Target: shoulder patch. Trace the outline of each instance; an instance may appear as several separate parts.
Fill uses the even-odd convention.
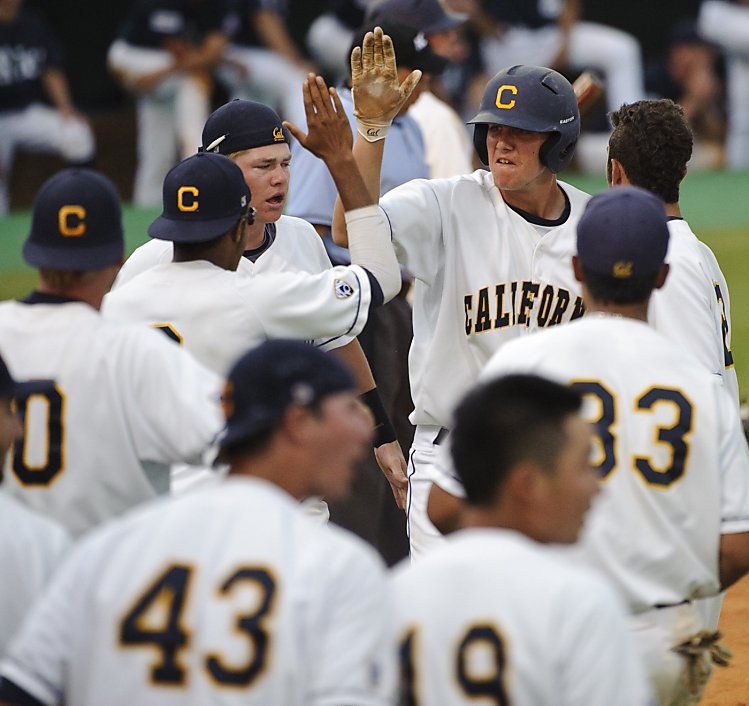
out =
[[[337,278],[334,282],[335,296],[340,299],[345,299],[350,297],[354,294],[354,290],[352,286],[345,281]]]

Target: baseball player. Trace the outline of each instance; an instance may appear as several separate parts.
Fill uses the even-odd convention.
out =
[[[540,377],[517,375],[486,383],[471,391],[459,405],[451,435],[451,452],[467,496],[466,527],[417,563],[397,570],[392,580],[401,649],[404,703],[434,706],[457,706],[478,703],[573,706],[643,706],[650,704],[648,687],[620,600],[602,578],[551,553],[544,544],[574,542],[598,487],[589,459],[592,431],[581,415],[582,394]]]
[[[725,278],[713,253],[707,245],[698,239],[682,216],[679,204],[679,186],[687,172],[687,165],[692,155],[693,137],[682,108],[670,100],[662,99],[626,104],[610,114],[614,129],[609,141],[607,168],[607,179],[610,185],[633,184],[649,190],[664,201],[670,234],[669,247],[666,259],[671,268],[665,286],[655,291],[649,305],[648,318],[650,325],[690,352],[712,373],[720,377],[738,406],[739,390],[731,347],[730,296]],[[657,149],[664,140],[668,145],[668,150]]]
[[[247,248],[237,268],[238,273],[251,276],[277,272],[299,272],[320,273],[329,269],[331,264],[320,238],[314,228],[304,220],[283,214],[290,185],[290,134],[275,111],[264,104],[245,100],[232,100],[214,111],[203,128],[202,150],[227,155],[241,168],[251,195],[250,205],[255,209],[255,220],[247,228]],[[349,336],[344,336],[323,345],[327,349],[334,350],[353,370],[362,394],[362,400],[373,412],[378,431],[374,439],[375,457],[380,468],[388,480],[399,507],[405,509],[406,478],[404,457],[378,392],[370,367],[357,340]],[[114,284],[115,289],[155,264],[170,262],[173,256],[172,242],[153,238],[134,252],[123,265]]]
[[[579,132],[579,115],[572,85],[558,73],[542,67],[515,66],[498,73],[486,86],[479,113],[474,117],[474,146],[489,170],[447,179],[411,181],[388,192],[380,201],[399,260],[415,277],[413,308],[414,338],[409,358],[412,395],[415,407],[411,420],[417,427],[409,460],[409,503],[408,524],[412,558],[440,537],[425,515],[436,447],[444,440],[454,404],[473,382],[492,353],[505,342],[530,329],[566,322],[582,315],[583,307],[569,262],[574,250],[574,228],[588,195],[557,179],[557,174],[571,159]],[[394,113],[388,102],[400,94],[391,42],[377,28],[352,55],[353,89],[359,132],[354,151],[372,194],[376,192],[383,136]],[[346,245],[345,228],[337,210],[333,234],[339,244]]]
[[[23,0],[0,0],[0,216],[8,211],[8,184],[16,148],[57,154],[72,164],[88,164],[93,160],[95,152],[95,138],[88,121],[75,107],[64,70],[61,46],[45,19],[36,11],[23,8]]]
[[[309,120],[310,132],[303,142],[325,156],[342,184],[350,219],[358,230],[355,260],[364,266],[336,267],[315,275],[303,273],[280,273],[258,277],[240,277],[235,271],[246,248],[246,225],[255,216],[249,205],[250,195],[240,168],[225,156],[208,152],[198,153],[171,170],[164,181],[164,213],[149,227],[150,236],[174,242],[174,261],[151,268],[110,294],[105,304],[105,314],[115,320],[145,323],[169,328],[197,358],[217,372],[224,373],[243,351],[267,338],[331,339],[341,335],[356,335],[365,322],[370,307],[391,299],[400,288],[400,273],[392,250],[381,227],[382,218],[359,174],[350,151],[351,135],[337,128],[346,120],[335,92],[329,96],[320,92],[322,81],[305,81],[306,104],[312,114],[313,95],[320,121]],[[381,237],[368,239],[370,231]]]
[[[364,453],[372,431],[369,415],[356,398],[354,379],[340,362],[301,341],[268,341],[243,356],[229,373],[223,400],[228,422],[220,443],[220,458],[230,464],[229,479],[211,488],[152,504],[93,534],[77,548],[29,619],[1,666],[0,701],[14,703],[128,706],[223,704],[305,706],[342,703],[352,706],[388,706],[393,703],[394,660],[388,594],[382,562],[371,548],[340,528],[314,526],[295,501],[312,493],[338,498],[347,490],[356,460]]]
[[[71,541],[69,535],[60,525],[30,510],[6,493],[0,492],[0,561],[3,567],[3,585],[0,591],[0,658],[4,653],[10,639],[18,629],[28,609],[41,592],[56,566],[69,548]],[[19,418],[13,408],[13,399],[18,386],[10,375],[4,361],[0,357],[0,460],[4,461],[6,455],[12,443],[21,437],[22,431]]]
[[[597,426],[595,457],[603,490],[587,521],[578,558],[606,574],[624,596],[631,614],[631,624],[660,704],[697,704],[708,675],[716,637],[704,625],[693,599],[717,595],[749,570],[749,459],[735,404],[720,382],[678,345],[646,325],[650,291],[663,285],[670,268],[664,262],[670,237],[661,200],[639,187],[620,186],[593,197],[579,223],[574,270],[582,283],[588,312],[583,320],[509,343],[495,354],[482,374],[484,379],[516,372],[541,374],[571,385],[590,400],[589,417]],[[695,651],[693,660],[679,651]]]
[[[136,105],[138,161],[133,190],[133,201],[137,206],[152,207],[160,204],[161,188],[164,176],[177,160],[191,155],[199,141],[202,126],[209,114],[212,85],[212,73],[221,61],[228,44],[233,17],[227,0],[137,0],[107,54],[108,68],[127,91],[135,95]]]
[[[39,270],[39,288],[23,300],[0,303],[0,349],[14,378],[20,382],[15,401],[25,429],[5,464],[3,488],[33,508],[59,521],[75,536],[134,505],[169,489],[168,463],[198,460],[220,428],[220,412],[215,398],[220,380],[163,336],[141,327],[118,326],[104,320],[97,310],[122,261],[124,245],[119,197],[112,183],[96,171],[67,168],[46,181],[34,201],[31,230],[23,248],[25,261]]]

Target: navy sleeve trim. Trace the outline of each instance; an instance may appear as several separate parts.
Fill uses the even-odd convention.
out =
[[[370,282],[371,292],[371,299],[370,308],[375,307],[381,307],[384,303],[384,295],[380,284],[373,274],[365,268],[363,268]]]
[[[50,706],[36,699],[7,678],[4,677],[0,679],[0,700],[6,701],[16,706]]]

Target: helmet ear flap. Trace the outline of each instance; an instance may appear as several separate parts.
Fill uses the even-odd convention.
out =
[[[481,162],[484,166],[488,166],[488,154],[486,141],[488,130],[488,125],[479,123],[474,125],[473,140],[474,146]]]
[[[568,143],[564,149],[560,149],[560,143],[562,139],[562,134],[553,131],[541,147],[539,154],[539,158],[542,164],[548,167],[553,173],[557,173],[566,166],[569,162],[577,142],[577,138]]]

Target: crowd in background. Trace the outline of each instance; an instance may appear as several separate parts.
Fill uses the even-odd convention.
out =
[[[419,32],[416,41],[426,43],[442,61],[423,82],[424,87],[450,107],[462,122],[474,113],[482,87],[497,70],[514,62],[552,66],[572,80],[584,70],[593,70],[601,79],[606,93],[586,113],[573,168],[599,174],[605,163],[605,147],[610,129],[607,113],[627,101],[667,96],[685,107],[697,144],[690,168],[746,168],[749,164],[748,70],[749,4],[746,0],[705,0],[696,16],[675,17],[660,56],[644,60],[638,39],[624,30],[585,19],[581,0],[438,0],[442,11],[436,12],[437,0],[334,0],[310,22],[302,41],[296,41],[286,0],[224,0],[218,3],[199,0],[136,0],[111,41],[106,58],[108,70],[136,111],[136,171],[132,195],[136,205],[159,205],[161,180],[170,166],[196,150],[200,129],[210,111],[230,97],[249,98],[271,104],[285,120],[303,123],[300,84],[309,70],[321,72],[334,85],[348,82],[348,55],[353,38],[383,10],[391,21]],[[0,0],[0,135],[0,214],[8,209],[7,186],[16,150],[51,152],[74,164],[93,164],[95,159],[95,125],[75,108],[67,83],[61,44],[42,15],[18,0]],[[433,106],[422,100],[420,127],[424,132]]]

